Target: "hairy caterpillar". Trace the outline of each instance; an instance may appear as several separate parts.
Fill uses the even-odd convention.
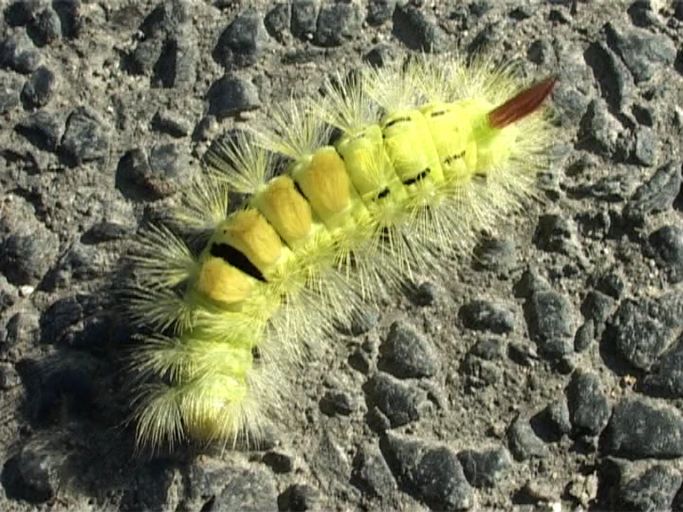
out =
[[[322,97],[272,111],[272,128],[251,129],[208,153],[206,173],[195,181],[169,223],[177,229],[153,225],[140,235],[137,249],[131,258],[136,268],[125,294],[131,319],[153,331],[136,348],[130,364],[134,377],[138,444],[157,447],[187,440],[235,442],[241,435],[258,437],[270,410],[277,410],[286,392],[288,367],[301,361],[304,348],[325,335],[334,319],[351,313],[359,301],[374,297],[378,290],[397,285],[414,270],[439,274],[445,261],[469,249],[480,230],[491,229],[533,193],[535,173],[543,164],[553,129],[538,108],[551,91],[556,80],[550,77],[523,89],[509,70],[494,68],[482,60],[469,65],[456,58],[446,61],[422,56],[399,68],[366,69],[348,81],[326,81]],[[196,254],[176,232],[203,233]],[[244,204],[228,213],[228,191],[247,195]],[[284,161],[282,174],[275,175],[278,159]]]

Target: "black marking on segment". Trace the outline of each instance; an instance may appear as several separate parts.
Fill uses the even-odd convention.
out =
[[[256,279],[262,282],[267,282],[267,281],[259,269],[241,252],[235,248],[227,244],[219,243],[213,243],[210,249],[210,254],[215,257],[221,258],[227,263]]]
[[[293,180],[295,189],[304,199],[308,201],[308,199],[300,187],[299,183],[295,180]]]
[[[463,158],[465,154],[465,150],[464,149],[461,153],[448,156],[444,161],[445,164],[449,164],[456,160]]]
[[[478,173],[473,176],[476,181],[484,183],[487,181],[487,174],[483,173]]]
[[[387,123],[383,128],[385,130],[392,126],[400,123],[412,121],[410,117],[404,116],[406,117],[400,117],[392,120]]]
[[[390,193],[390,192],[389,188],[385,188],[381,191],[380,191],[376,198],[378,200],[383,198],[389,195]]]
[[[423,179],[430,174],[431,170],[430,168],[425,169],[415,176],[406,180],[402,181],[403,184],[407,186],[415,183],[422,180]]]
[[[445,110],[437,110],[439,111],[435,111],[430,114],[430,117],[437,117],[446,114],[447,111]]]

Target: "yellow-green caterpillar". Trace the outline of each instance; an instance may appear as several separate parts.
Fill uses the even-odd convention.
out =
[[[438,273],[448,259],[470,248],[480,230],[493,228],[533,192],[536,171],[542,167],[552,138],[550,124],[539,108],[556,81],[549,77],[524,90],[510,72],[480,61],[468,66],[458,59],[420,57],[403,66],[365,70],[348,81],[327,81],[322,97],[271,111],[272,128],[251,129],[207,155],[207,170],[184,196],[183,205],[171,215],[174,229],[154,225],[141,234],[136,252],[131,256],[136,268],[125,294],[131,319],[156,333],[143,339],[130,361],[137,393],[135,413],[138,443],[157,447],[187,440],[233,442],[243,435],[258,437],[268,412],[281,406],[291,365],[301,361],[304,347],[323,337],[337,317],[349,314],[360,300],[366,300],[385,287],[397,285],[413,270]],[[196,254],[176,232],[208,232]],[[248,195],[243,205],[229,213],[227,191]],[[276,160],[285,161],[283,172],[275,177]]]

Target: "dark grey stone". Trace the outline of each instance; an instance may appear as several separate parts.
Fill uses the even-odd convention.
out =
[[[548,404],[541,414],[541,417],[549,428],[551,436],[558,440],[564,435],[569,435],[572,430],[572,426],[568,404],[566,399],[560,398]]]
[[[208,141],[216,131],[218,126],[218,121],[214,115],[206,115],[199,120],[196,124],[192,136],[193,140],[198,141]]]
[[[363,374],[368,375],[373,367],[372,355],[360,348],[356,348],[348,358],[349,365],[354,369],[358,371]]]
[[[31,22],[41,5],[41,0],[12,0],[3,10],[3,17],[9,26],[24,26]]]
[[[491,270],[502,274],[507,273],[516,263],[515,244],[511,240],[502,238],[486,238],[480,242],[474,250],[475,260],[475,268],[479,270]]]
[[[56,84],[56,78],[54,73],[49,69],[44,66],[39,66],[32,74],[25,84],[21,94],[21,99],[28,108],[39,108],[44,106],[48,103],[54,92]]]
[[[605,323],[616,308],[617,302],[613,297],[597,290],[591,290],[586,296],[581,306],[581,312],[586,319],[594,322],[595,333],[598,338],[604,330]]]
[[[624,216],[626,220],[639,224],[642,223],[647,215],[668,210],[673,204],[681,188],[681,165],[673,162],[669,162],[658,169],[647,182],[640,186],[629,200],[624,207]]]
[[[400,378],[410,378],[431,377],[437,373],[439,365],[434,349],[430,343],[406,324],[396,322],[391,325],[389,333],[380,348],[380,355],[378,365],[380,369]]]
[[[467,46],[466,50],[468,55],[473,56],[478,54],[492,51],[496,44],[502,44],[502,23],[500,20],[496,20],[487,24],[480,30],[477,33],[470,43]]]
[[[32,114],[17,124],[16,131],[26,138],[32,144],[38,148],[46,151],[55,152],[58,148],[65,129],[65,124],[62,115],[55,113],[43,111],[39,111]]]
[[[141,195],[141,199],[159,199],[173,194],[189,180],[189,172],[186,162],[186,156],[177,144],[170,143],[155,146],[151,149],[148,157],[147,152],[142,149],[134,149],[125,153],[119,163],[117,174],[117,187],[126,195],[132,196]]]
[[[327,391],[320,400],[320,407],[321,411],[331,416],[334,415],[339,415],[348,416],[357,409],[357,405],[348,392],[332,390],[334,391]]]
[[[167,88],[190,88],[196,82],[196,69],[199,58],[199,51],[195,39],[194,30],[191,25],[184,25],[179,28],[177,33],[166,41],[154,66],[151,81],[152,86]]]
[[[466,479],[456,453],[444,446],[438,446],[434,447],[427,445],[421,441],[403,437],[388,433],[380,442],[381,450],[402,490],[428,505],[432,509],[450,511],[469,509],[473,506],[473,494],[472,489]]]
[[[352,471],[352,466],[350,458],[346,448],[341,446],[339,441],[334,437],[331,429],[327,429],[322,432],[320,441],[311,453],[309,463],[320,477],[322,482],[327,482],[332,480],[348,482]]]
[[[515,20],[520,21],[531,18],[535,13],[531,6],[522,5],[518,7],[513,8],[509,13],[509,17]]]
[[[487,338],[479,341],[472,347],[469,353],[472,355],[488,361],[494,361],[502,359],[505,357],[506,349],[506,343],[502,339],[496,338]]]
[[[186,0],[163,0],[155,7],[145,19],[140,28],[147,39],[162,35],[170,35],[176,32],[180,26],[191,22],[191,4]]]
[[[78,37],[81,31],[83,24],[82,9],[80,0],[52,0],[51,5],[52,9],[57,13],[60,21],[60,27],[62,36],[71,39]]]
[[[676,398],[683,397],[683,338],[679,338],[674,347],[670,350],[664,353],[655,364],[650,374],[645,377],[644,382],[644,388],[645,392],[652,395],[663,396],[670,398]]]
[[[158,5],[145,19],[140,28],[144,36],[129,56],[129,68],[133,73],[151,75],[151,84],[156,87],[190,87],[196,80],[196,67],[199,56],[193,27],[191,22],[190,5],[186,0],[166,0]]]
[[[575,223],[572,220],[556,214],[549,214],[540,216],[534,236],[534,241],[539,248],[545,251],[561,253],[571,257],[576,255],[579,252],[577,240],[577,231]]]
[[[646,104],[634,104],[631,108],[634,116],[638,123],[641,125],[652,128],[654,126],[656,114],[651,106]]]
[[[527,49],[527,59],[536,64],[546,64],[556,60],[555,52],[550,42],[546,39],[539,39],[532,42]]]
[[[97,114],[85,107],[78,107],[72,111],[67,120],[65,132],[62,141],[61,148],[65,155],[76,165],[91,161],[104,159],[108,156],[109,148],[109,138],[106,127]]]
[[[257,512],[278,511],[278,499],[275,482],[271,472],[264,468],[257,465],[244,466],[207,457],[203,457],[196,460],[188,471],[186,483],[186,497],[179,508],[186,510],[198,510],[203,509],[211,496],[211,511],[226,512],[238,510],[248,512]]]
[[[316,31],[314,37],[314,43],[321,46],[327,47],[340,46],[346,41],[354,38],[360,33],[362,20],[362,15],[359,6],[354,3],[337,3],[330,5],[324,5],[319,12]]]
[[[680,21],[683,21],[683,0],[675,0],[673,5],[674,11],[674,17]]]
[[[262,462],[271,468],[276,474],[288,473],[292,472],[294,468],[294,456],[278,451],[267,451],[262,458]]]
[[[481,451],[469,450],[465,450],[458,453],[458,458],[462,466],[465,475],[470,484],[478,488],[491,488],[502,479],[512,466],[512,461],[509,453],[504,447],[500,447]]]
[[[137,228],[137,224],[134,217],[130,217],[127,222],[123,219],[105,219],[99,222],[94,223],[83,236],[83,241],[89,243],[98,243],[125,238],[134,234]]]
[[[183,117],[173,112],[165,111],[160,110],[156,112],[152,120],[152,126],[155,130],[166,133],[175,137],[183,137],[189,134],[191,129],[190,123]]]
[[[268,39],[268,35],[260,15],[252,8],[239,14],[222,33],[217,42],[214,52],[217,61],[226,68],[234,66],[249,66],[254,64],[262,52]]]
[[[63,288],[67,289],[75,285],[74,280],[79,281],[85,281],[95,279],[101,275],[103,269],[97,264],[105,258],[102,248],[92,245],[86,245],[80,242],[74,242],[66,254],[61,257],[58,263],[43,282],[43,286],[47,289],[52,290],[59,288]]]
[[[60,38],[62,34],[61,23],[58,13],[50,8],[46,8],[39,12],[30,25],[32,37],[38,46],[43,46],[48,45]]]
[[[129,65],[131,72],[138,74],[152,75],[155,64],[158,60],[162,52],[164,45],[164,41],[156,37],[150,37],[139,42],[129,56],[130,60]]]
[[[511,424],[507,431],[508,446],[515,459],[521,461],[533,458],[545,458],[548,454],[548,450],[543,441],[535,433],[528,419],[523,418],[520,414]]]
[[[576,126],[586,113],[591,101],[591,97],[578,90],[572,83],[560,82],[556,86],[553,92],[553,100],[554,106],[567,122]]]
[[[146,182],[152,186],[154,191],[160,195],[167,195],[177,190],[187,179],[187,158],[180,146],[174,143],[168,143],[153,146],[149,153],[149,163],[151,174],[151,179]]]
[[[241,112],[256,109],[261,105],[258,90],[253,83],[236,77],[226,75],[212,84],[207,94],[207,98],[209,102],[209,112],[218,118],[222,118]]]
[[[31,312],[20,311],[10,317],[4,329],[0,333],[0,346],[3,352],[9,350],[13,347],[20,345],[32,345],[40,341],[40,333],[39,316]]]
[[[499,362],[495,361],[496,357],[491,354],[486,353],[487,349],[481,346],[481,341],[469,352],[461,366],[461,371],[466,377],[466,384],[471,387],[478,388],[493,385],[502,381],[503,377],[503,368]],[[483,352],[487,355],[491,355],[494,360],[489,360],[485,357],[480,357],[476,354]],[[503,350],[505,345],[501,345],[498,349]]]
[[[652,8],[651,0],[636,0],[628,7],[627,11],[632,22],[635,26],[642,27],[646,27],[658,24],[656,14]]]
[[[465,327],[476,330],[489,331],[499,334],[509,333],[513,331],[515,322],[515,316],[513,310],[505,304],[492,302],[487,300],[475,300],[463,306],[460,310],[460,316]]]
[[[675,225],[666,225],[653,232],[648,239],[649,248],[655,259],[658,266],[666,276],[671,283],[677,283],[683,281],[683,228]]]
[[[519,297],[529,298],[534,294],[541,291],[546,291],[550,290],[550,286],[547,280],[540,274],[536,268],[531,267],[525,271],[515,287],[515,294]]]
[[[595,322],[593,319],[589,319],[580,325],[576,332],[574,340],[574,350],[577,352],[582,352],[588,349],[596,338],[596,331]]]
[[[623,478],[616,491],[616,499],[618,508],[625,510],[654,512],[664,510],[671,510],[674,499],[681,486],[683,479],[679,470],[662,464],[656,464],[630,479]]]
[[[96,416],[95,401],[96,392],[95,375],[102,374],[103,368],[100,362],[86,353],[74,351],[60,359],[47,359],[33,364],[31,368],[31,387],[33,394],[29,409],[29,414],[32,420],[38,422],[45,422],[57,414],[76,415],[84,418]],[[94,340],[90,340],[89,348],[92,349]]]
[[[392,18],[397,2],[397,0],[370,0],[367,9],[367,16],[366,18],[369,24],[374,25],[381,25],[388,21]]]
[[[675,329],[680,327],[681,318],[676,318],[675,306],[671,309],[668,296],[655,300],[642,299],[638,301],[630,299],[623,301],[617,310],[606,330],[606,336],[616,349],[617,353],[633,366],[640,369],[647,370],[652,366],[673,341]]]
[[[316,30],[316,24],[319,6],[317,0],[294,0],[291,6],[291,31],[294,36],[300,39],[305,40],[311,39]]]
[[[418,306],[428,306],[433,305],[436,301],[438,293],[437,287],[431,282],[426,281],[419,284],[410,297],[413,303]]]
[[[610,454],[634,459],[653,458],[673,458],[683,456],[683,420],[679,412],[665,405],[638,398],[631,398],[620,401],[616,406],[605,433],[605,451]]]
[[[281,511],[301,512],[318,510],[321,502],[321,496],[318,490],[307,484],[292,484],[278,497],[278,506]]]
[[[352,473],[352,483],[358,488],[372,496],[377,497],[388,497],[397,487],[396,482],[386,461],[377,447],[372,446],[360,449],[354,460],[354,469]]]
[[[655,133],[651,128],[641,126],[636,129],[635,136],[635,142],[632,155],[635,161],[645,166],[652,166],[656,163],[657,147],[657,137]]]
[[[602,385],[597,375],[592,373],[575,372],[565,391],[570,417],[574,432],[578,435],[598,436],[606,425],[610,416],[610,406],[607,398],[602,390]]]
[[[385,66],[394,60],[396,56],[394,47],[385,43],[381,43],[376,45],[364,55],[363,60],[370,65],[379,68]]]
[[[133,484],[122,490],[122,494],[120,506],[121,511],[148,510],[160,510],[176,508],[178,504],[178,498],[176,494],[176,482],[183,477],[179,470],[167,464],[160,464],[156,459],[140,465],[136,468]]]
[[[634,84],[633,79],[627,68],[618,56],[603,42],[595,42],[588,47],[584,54],[585,60],[591,68],[597,81],[600,85],[600,90],[603,97],[614,111],[621,111],[631,99],[634,93]]]
[[[51,443],[38,439],[33,439],[20,450],[19,454],[7,461],[3,470],[3,484],[8,496],[25,500],[35,504],[46,502],[55,497],[60,490],[67,461],[66,455],[50,448]]]
[[[85,346],[89,343],[91,349],[106,338],[97,338],[103,334],[102,330],[107,326],[100,321],[101,317],[95,314],[101,306],[96,297],[85,295],[71,295],[59,299],[52,303],[40,316],[41,341],[46,344],[76,347]]]
[[[527,322],[532,340],[537,343],[541,355],[553,359],[559,358],[573,351],[574,318],[572,305],[566,297],[554,291],[550,290],[534,293],[525,304]]]
[[[0,269],[11,283],[17,285],[37,285],[53,264],[59,249],[57,236],[41,224],[36,222],[20,226],[12,233],[0,239],[0,252],[3,256],[0,260]]]
[[[41,55],[27,36],[23,32],[15,36],[10,36],[0,42],[0,68],[10,68],[22,74],[28,74],[37,69],[41,61]]]
[[[283,42],[285,38],[285,33],[291,24],[291,5],[288,3],[278,3],[267,13],[264,19],[264,25],[269,34],[279,41]]]
[[[383,372],[379,372],[368,381],[364,387],[369,410],[373,407],[377,408],[389,422],[392,429],[418,420],[422,416],[423,410],[429,403],[425,392],[417,387],[403,382]]]
[[[508,358],[517,364],[527,367],[533,367],[538,361],[540,359],[538,355],[537,346],[531,343],[519,341],[520,342],[512,341],[508,347]]]
[[[448,42],[448,38],[444,31],[440,28],[433,17],[429,16],[419,9],[411,5],[397,7],[394,16],[394,27],[393,31],[395,36],[411,49],[418,50],[430,53],[439,53],[446,49]]]
[[[652,77],[658,66],[669,66],[673,64],[676,57],[676,47],[671,39],[664,35],[633,27],[617,26],[610,22],[604,26],[608,44],[623,60],[635,79],[636,83],[648,80]]]
[[[610,297],[614,299],[620,299],[624,292],[626,284],[625,286],[624,278],[617,271],[611,271],[599,277],[597,284],[597,289]]]
[[[548,17],[548,21],[549,21],[555,24],[559,24],[566,25],[571,23],[572,19],[569,14],[566,10],[557,8],[549,9]]]
[[[16,287],[10,283],[4,275],[0,274],[0,309],[7,310],[16,303],[19,296],[19,292]],[[7,327],[14,317],[11,317],[4,326],[0,322],[0,351],[6,350],[9,344],[8,341],[8,329]]]
[[[621,127],[617,121],[609,112],[604,102],[599,99],[594,99],[589,104],[583,117],[580,122],[579,137],[582,141],[582,145],[594,152],[602,156],[612,158],[624,157],[620,153],[621,147],[619,138],[621,131]]]
[[[635,182],[635,177],[629,174],[618,173],[600,178],[589,184],[579,186],[576,190],[582,195],[594,198],[600,201],[612,203],[620,202],[629,197],[633,192],[637,185]]]

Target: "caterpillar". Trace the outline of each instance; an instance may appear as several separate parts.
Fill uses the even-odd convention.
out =
[[[145,333],[130,357],[137,443],[155,448],[188,442],[235,444],[239,439],[258,439],[269,419],[286,403],[289,371],[297,371],[311,349],[319,345],[338,322],[387,289],[399,286],[414,273],[445,274],[446,262],[469,252],[481,231],[492,230],[534,195],[535,173],[545,166],[554,128],[542,106],[557,80],[551,76],[524,88],[510,67],[497,67],[482,58],[468,64],[461,58],[420,56],[401,65],[365,69],[344,79],[340,76],[324,80],[321,97],[291,101],[268,112],[269,126],[250,127],[229,139],[217,141],[206,154],[204,172],[196,178],[166,222],[148,226],[140,235],[130,256],[134,271],[124,291],[128,318]],[[236,206],[228,205],[238,196],[243,200]]]

